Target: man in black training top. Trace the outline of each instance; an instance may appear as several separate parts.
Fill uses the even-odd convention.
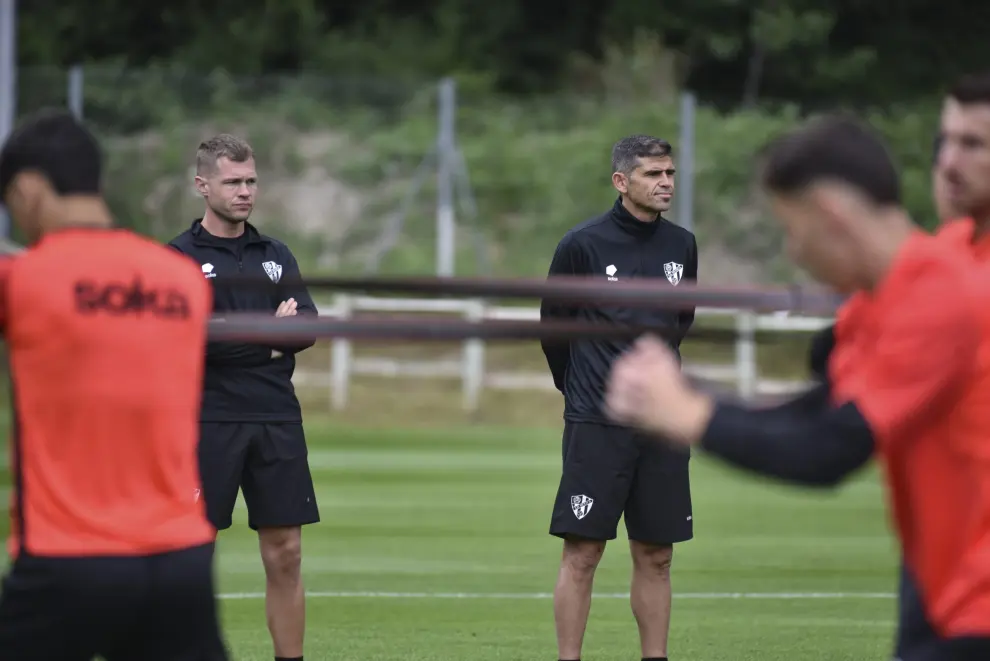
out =
[[[295,365],[295,354],[313,345],[314,341],[286,345],[209,342],[207,348],[199,451],[204,495],[209,519],[219,531],[230,527],[239,487],[243,490],[250,528],[257,530],[266,578],[266,613],[276,660],[295,661],[303,659],[305,607],[301,568],[301,526],[320,521],[308,460],[300,407],[291,380]],[[206,204],[205,215],[169,244],[199,262],[203,275],[214,285],[214,312],[266,312],[281,317],[318,313],[305,287],[260,288],[224,286],[224,279],[241,275],[268,277],[274,282],[301,278],[297,262],[286,244],[259,233],[247,220],[254,206],[258,180],[252,149],[245,141],[230,135],[219,135],[199,145],[195,183]]]
[[[671,600],[669,573],[674,543],[693,538],[688,453],[667,447],[611,421],[602,410],[604,391],[613,361],[629,347],[628,342],[604,340],[561,342],[549,340],[541,343],[556,386],[564,396],[563,468],[549,533],[564,539],[562,563],[554,593],[554,609],[560,660],[579,660],[590,607],[593,579],[607,541],[616,538],[619,519],[624,515],[633,559],[631,604],[639,628],[643,659],[666,659]],[[611,210],[571,229],[558,244],[549,271],[550,276],[578,275],[599,277],[608,283],[640,278],[657,278],[659,286],[676,286],[685,280],[697,281],[698,257],[694,235],[660,216],[671,207],[675,170],[670,143],[653,137],[638,135],[621,139],[612,150],[612,184],[620,195]],[[660,310],[560,305],[543,302],[540,319],[579,319],[591,322],[663,325],[675,351],[694,321],[694,310]]]

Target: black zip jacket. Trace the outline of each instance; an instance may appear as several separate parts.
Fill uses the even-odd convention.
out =
[[[252,344],[236,342],[208,342],[207,347],[201,422],[248,422],[281,423],[301,421],[301,409],[291,381],[295,366],[295,354],[313,345],[316,340],[283,344]],[[300,278],[299,266],[285,243],[259,233],[252,225],[246,223],[244,234],[236,239],[215,237],[205,230],[198,218],[190,228],[171,241],[170,246],[194,259],[214,286],[214,315],[221,317],[226,312],[267,312],[273,314],[282,301],[293,298],[297,301],[297,314],[316,315],[317,309],[305,287],[260,288],[224,286],[223,279],[232,276],[267,276],[275,280]]]
[[[620,282],[631,279],[654,278],[666,286],[675,286],[683,281],[697,281],[698,255],[696,239],[691,232],[662,218],[647,223],[636,219],[623,207],[619,198],[611,210],[571,229],[558,244],[549,269],[549,276],[597,276],[607,282]],[[613,361],[630,346],[628,341],[596,340],[564,342],[545,340],[541,345],[555,384],[565,397],[564,418],[569,421],[613,424],[601,410],[605,387]],[[655,325],[666,329],[668,343],[676,351],[693,323],[695,315],[694,308],[685,310],[583,306],[542,301],[541,320],[575,319],[595,323]]]

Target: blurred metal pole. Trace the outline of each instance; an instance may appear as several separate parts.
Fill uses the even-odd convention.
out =
[[[78,120],[82,121],[83,117],[84,99],[84,71],[82,65],[76,64],[69,68],[67,97],[69,109]]]
[[[0,142],[4,141],[12,130],[14,125],[16,114],[16,94],[17,90],[16,61],[16,0],[0,0]],[[10,237],[10,221],[5,209],[0,209],[0,237],[6,238]]]
[[[683,92],[681,99],[679,144],[675,153],[677,168],[677,184],[675,196],[677,200],[676,220],[681,226],[690,231],[694,231],[695,122],[696,106],[696,98],[692,92]]]
[[[439,95],[439,118],[437,152],[438,173],[437,198],[436,275],[441,276],[450,276],[454,275],[456,250],[455,243],[454,177],[455,173],[455,83],[452,78],[445,78],[440,82]]]

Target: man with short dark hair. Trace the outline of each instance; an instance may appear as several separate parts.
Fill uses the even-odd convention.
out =
[[[314,344],[313,340],[299,343],[259,344],[211,341],[207,346],[199,447],[204,499],[210,519],[219,531],[230,527],[239,489],[244,493],[250,527],[258,532],[266,580],[266,610],[276,661],[302,661],[306,602],[301,573],[301,526],[320,521],[308,459],[300,407],[292,382],[296,354]],[[224,133],[202,143],[197,151],[195,185],[207,205],[203,216],[169,244],[197,261],[204,278],[214,286],[214,312],[264,312],[279,317],[318,313],[306,289],[296,284],[266,289],[225,285],[225,280],[243,275],[267,277],[277,284],[283,279],[298,280],[301,272],[292,253],[284,243],[263,234],[247,222],[254,205],[258,182],[252,148],[245,140]]]
[[[561,342],[548,340],[541,344],[556,386],[564,396],[563,466],[549,532],[563,539],[563,556],[553,597],[560,660],[579,660],[590,607],[593,578],[607,541],[616,538],[619,520],[624,515],[633,561],[630,603],[639,628],[643,660],[666,660],[671,601],[670,568],[674,544],[693,538],[688,453],[663,447],[610,420],[601,409],[604,388],[613,361],[627,349],[629,343],[605,340]],[[669,287],[697,279],[698,257],[694,234],[664,219],[661,214],[669,210],[674,190],[675,168],[670,143],[650,136],[636,135],[617,141],[612,152],[612,183],[619,197],[608,212],[572,228],[558,244],[548,274],[596,276],[610,282],[653,277]],[[675,353],[694,321],[694,309],[681,311],[562,305],[543,302],[540,319],[576,318],[599,323],[639,323],[666,327],[668,344]]]
[[[956,245],[962,254],[969,254],[981,262],[990,262],[990,243],[986,230],[990,225],[990,107],[990,72],[963,77],[955,84],[944,99],[938,135],[935,142],[932,177],[933,198],[941,226],[937,236],[942,240]],[[899,622],[895,646],[895,659],[905,658],[915,650],[937,637],[926,618],[916,582],[906,567],[902,567],[899,588]]]
[[[197,267],[156,242],[113,227],[113,220],[101,195],[102,159],[95,137],[67,112],[34,114],[12,133],[0,153],[0,197],[31,243],[29,249],[0,261],[0,321],[8,355],[13,403],[11,535],[8,546],[13,562],[0,591],[0,659],[15,661],[88,661],[94,657],[156,661],[221,661],[226,658],[219,630],[213,579],[213,543],[215,532],[193,494],[200,486],[196,447],[203,360],[212,297]]]
[[[918,603],[917,615],[930,625],[932,636],[913,638],[902,652],[902,661],[958,661],[990,658],[990,538],[989,410],[985,402],[990,385],[990,314],[987,266],[960,257],[955,244],[919,231],[902,207],[899,178],[885,147],[872,131],[845,117],[831,117],[811,123],[773,144],[764,173],[764,186],[785,229],[789,254],[822,282],[851,296],[841,310],[814,387],[786,404],[761,410],[717,401],[691,387],[678,373],[676,357],[661,343],[647,337],[617,363],[609,383],[608,409],[614,420],[639,427],[679,447],[698,447],[742,469],[805,485],[834,486],[876,456],[882,464],[910,587],[918,590],[903,596]]]
[[[976,231],[972,238],[979,240],[990,227],[990,72],[964,77],[950,90],[943,103],[937,147],[934,188],[937,206],[944,219],[970,218]]]

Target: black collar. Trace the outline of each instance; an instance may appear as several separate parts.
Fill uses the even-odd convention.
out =
[[[658,214],[657,219],[652,222],[645,222],[634,217],[622,204],[621,195],[616,201],[610,213],[612,220],[624,231],[638,238],[649,238],[656,232],[658,227],[663,220]]]
[[[202,245],[214,245],[221,244],[226,245],[229,240],[224,238],[213,235],[202,227],[202,218],[197,218],[191,223],[190,230],[195,242]],[[244,238],[245,245],[257,243],[261,244],[268,243],[267,238],[262,235],[252,224],[245,222],[244,235],[237,238]]]

